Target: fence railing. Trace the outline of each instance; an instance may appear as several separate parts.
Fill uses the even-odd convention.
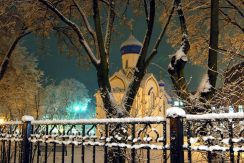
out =
[[[244,113],[223,113],[219,114],[213,113],[214,114],[194,115],[186,115],[185,122],[186,122],[185,126],[187,135],[187,143],[183,147],[187,150],[188,154],[188,162],[191,162],[192,151],[199,151],[206,152],[208,162],[212,162],[213,159],[216,162],[244,162],[244,157],[241,158],[241,153],[244,152]]]
[[[240,162],[244,161],[243,153],[244,151],[244,113],[234,113],[194,115],[187,115],[181,108],[170,108],[167,112],[167,118],[157,117],[133,118],[92,119],[74,120],[40,120],[36,121],[28,117],[24,117],[20,122],[5,122],[0,125],[0,156],[1,162],[12,162],[16,163],[19,162],[26,163],[69,162],[73,163],[78,162],[138,162],[182,162],[186,161],[191,162],[196,162],[196,152],[201,158],[207,162],[226,162],[227,159],[230,162]]]

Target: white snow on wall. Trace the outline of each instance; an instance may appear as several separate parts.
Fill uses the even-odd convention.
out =
[[[169,117],[174,117],[172,118],[179,117],[185,117],[186,113],[185,112],[182,108],[176,107],[172,107],[166,110],[166,116]]]

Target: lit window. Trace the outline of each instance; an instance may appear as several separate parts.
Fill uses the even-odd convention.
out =
[[[174,101],[174,106],[179,107],[180,106],[180,102],[178,101]]]
[[[238,108],[238,112],[243,112],[243,105],[239,105]]]
[[[234,113],[234,108],[231,106],[229,106],[229,113]]]

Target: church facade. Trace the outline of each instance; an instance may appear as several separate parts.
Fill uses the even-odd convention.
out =
[[[158,81],[152,73],[146,73],[140,85],[140,87],[134,100],[133,106],[132,106],[130,114],[131,117],[159,116],[165,116],[166,109],[170,107],[168,103],[169,97],[166,92],[164,88],[165,85],[163,81]],[[122,58],[122,68],[118,71],[113,74],[110,78],[110,82],[113,95],[119,106],[122,100],[126,90],[133,77],[133,72],[135,69],[140,53],[142,47],[142,43],[135,39],[135,38],[132,34],[121,46],[120,50]],[[103,103],[99,92],[96,92],[95,96],[96,98],[96,114],[97,118],[106,118],[106,112],[103,106]]]

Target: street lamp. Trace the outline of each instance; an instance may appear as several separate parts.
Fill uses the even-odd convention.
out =
[[[86,105],[78,104],[80,105],[76,105],[73,107],[75,112],[77,112],[82,111],[82,112],[87,110],[87,105]]]
[[[79,107],[78,105],[74,107],[74,109],[76,112],[80,110],[80,105]]]

